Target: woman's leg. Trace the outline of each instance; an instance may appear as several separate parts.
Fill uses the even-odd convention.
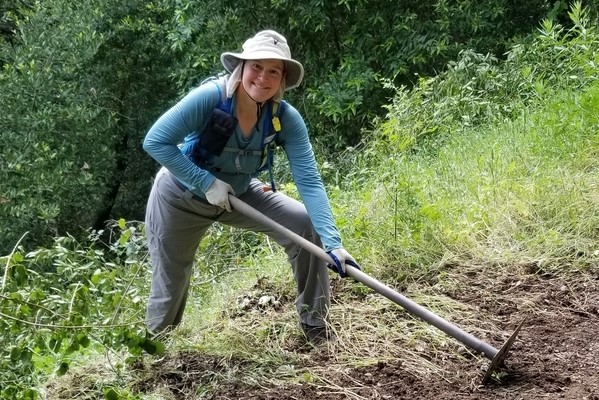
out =
[[[151,262],[153,269],[152,273],[151,292],[147,303],[146,322],[149,330],[157,333],[180,323],[186,302],[194,257],[200,241],[206,231],[222,211],[217,207],[192,199],[192,193],[177,186],[173,180],[175,178],[163,167],[157,175],[148,200],[145,225]]]
[[[222,223],[237,227],[265,233],[278,243],[283,246],[289,258],[297,286],[297,292],[296,307],[302,324],[314,327],[325,327],[330,299],[330,283],[326,263],[281,234],[263,226],[242,214],[234,211],[222,214],[218,221]],[[243,194],[239,198],[270,218],[317,245],[321,246],[320,239],[314,230],[306,210],[303,204],[279,192],[265,192],[263,183],[254,179],[250,185],[249,189]]]

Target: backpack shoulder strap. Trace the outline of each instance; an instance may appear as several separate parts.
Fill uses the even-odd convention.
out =
[[[219,93],[221,99],[221,103],[226,102],[227,100],[227,90],[226,88],[227,82],[229,75],[223,75],[218,78],[218,79],[216,83]]]
[[[277,140],[282,128],[280,118],[288,104],[284,101],[278,102],[271,102],[270,113],[265,121],[265,126],[262,145],[263,151],[263,163],[259,170],[267,169],[269,174],[270,182],[270,189],[274,192],[278,191],[277,190],[274,179],[273,167],[274,159],[274,148],[278,145]]]
[[[281,123],[279,118],[283,113],[287,105],[287,103],[283,100],[280,102],[273,102],[272,105],[271,115],[272,129],[276,135],[280,132],[282,128]]]

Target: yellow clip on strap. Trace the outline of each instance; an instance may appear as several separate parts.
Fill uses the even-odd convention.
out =
[[[280,121],[278,117],[278,113],[280,104],[279,102],[273,102],[272,111],[272,124],[274,129],[277,133],[281,131],[281,125]]]
[[[277,115],[273,116],[272,121],[273,127],[276,132],[279,132],[281,129],[281,124],[279,119]]]

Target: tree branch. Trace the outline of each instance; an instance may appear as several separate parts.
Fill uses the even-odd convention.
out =
[[[34,307],[42,309],[49,312],[54,315],[57,315],[54,311],[48,308],[41,305],[32,303],[24,300],[11,298],[0,294],[0,298],[3,299],[20,303],[28,305]]]
[[[32,326],[39,328],[66,329],[109,329],[123,327],[130,327],[133,325],[143,324],[145,321],[142,320],[129,323],[110,325],[81,325],[77,326],[69,325],[60,325],[48,324],[36,323],[23,320],[0,312],[0,316],[11,320],[20,322],[27,325]]]
[[[5,270],[2,282],[2,286],[0,288],[0,293],[3,293],[8,275],[8,273],[10,266],[10,262],[12,258],[12,256],[15,252],[17,248],[20,243],[29,232],[27,230],[21,237],[17,242],[11,252],[8,256]]]

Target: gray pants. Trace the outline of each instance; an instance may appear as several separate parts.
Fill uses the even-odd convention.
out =
[[[215,222],[266,234],[283,247],[289,259],[297,285],[298,295],[295,305],[302,323],[314,326],[324,326],[329,304],[329,279],[327,267],[324,262],[277,232],[262,226],[235,210],[228,212],[223,209],[192,198],[192,193],[177,186],[173,176],[163,167],[158,173],[149,197],[146,213],[146,231],[151,261],[153,267],[151,288],[146,315],[148,329],[154,333],[178,325],[181,321],[187,298],[194,258],[200,241],[210,226]],[[303,204],[279,192],[263,192],[264,184],[254,179],[245,193],[238,197],[267,216],[321,247],[320,239],[313,228]]]

